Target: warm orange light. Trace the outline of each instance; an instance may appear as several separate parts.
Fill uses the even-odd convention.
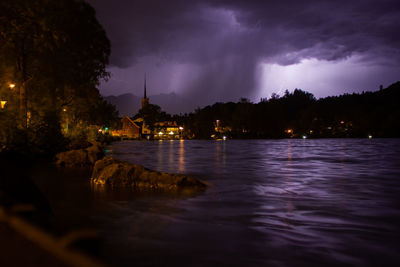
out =
[[[291,129],[287,129],[286,132],[290,134],[291,133],[294,131]]]
[[[1,109],[4,109],[7,102],[7,101],[2,100],[1,102],[0,100],[0,105]]]
[[[175,133],[172,131],[170,131],[169,134],[172,135]]]
[[[68,110],[65,108],[63,108],[63,111],[66,112]]]
[[[9,89],[10,87],[11,89],[15,87],[15,84],[14,83],[10,83],[9,85]]]
[[[344,124],[344,121],[339,122],[342,124]]]
[[[162,133],[160,130],[159,135],[163,135],[163,131]]]

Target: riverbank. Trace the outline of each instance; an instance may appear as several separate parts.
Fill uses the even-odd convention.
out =
[[[87,230],[82,232],[82,227],[70,225],[59,225],[57,217],[57,212],[46,194],[46,190],[37,185],[36,179],[43,176],[54,177],[62,175],[63,171],[47,160],[27,161],[1,158],[0,163],[0,168],[2,172],[0,179],[0,249],[5,257],[1,257],[0,266],[88,266],[84,262],[88,261],[90,266],[100,265],[88,255],[94,251],[97,236],[87,236]]]
[[[0,231],[2,238],[0,242],[0,249],[7,246],[9,239],[14,240],[7,249],[10,255],[9,259],[0,262],[0,266],[16,266],[25,265],[36,266],[90,266],[86,264],[77,264],[75,259],[78,252],[78,262],[87,259],[96,263],[89,255],[102,259],[107,253],[102,244],[102,237],[97,235],[97,227],[93,227],[93,220],[86,216],[92,212],[91,203],[95,198],[110,195],[116,196],[141,197],[145,195],[153,197],[177,197],[190,195],[184,190],[178,190],[181,186],[185,187],[190,184],[191,178],[177,176],[178,180],[171,180],[174,175],[163,173],[157,183],[167,185],[162,180],[167,179],[176,190],[157,190],[154,186],[154,177],[161,173],[143,169],[145,176],[150,178],[152,186],[147,186],[135,189],[132,185],[120,187],[108,187],[107,182],[97,185],[89,180],[93,176],[91,163],[87,160],[91,150],[97,153],[105,147],[93,147],[90,149],[75,150],[72,154],[81,154],[86,156],[74,160],[84,159],[84,164],[57,164],[46,159],[42,160],[29,160],[21,162],[16,159],[0,159],[0,165],[3,172],[0,181]],[[77,207],[70,212],[61,212],[66,206]],[[28,256],[20,260],[14,258],[21,253]],[[57,246],[65,240],[69,240],[63,248]],[[113,164],[121,164],[121,162],[111,159]],[[124,167],[130,168],[130,163],[123,163]],[[14,221],[18,221],[16,229]],[[141,181],[146,183],[145,178]],[[120,173],[118,177],[123,178]],[[201,189],[204,190],[203,183]],[[14,214],[14,210],[19,212]]]
[[[42,249],[16,232],[6,224],[0,221],[0,250],[2,255],[3,255],[0,259],[0,266],[6,267],[21,266],[37,266],[50,267],[59,266],[61,267],[68,266],[60,260],[43,249]]]

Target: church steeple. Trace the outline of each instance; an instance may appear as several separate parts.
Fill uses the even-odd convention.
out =
[[[145,72],[144,81],[144,98],[147,98],[146,91],[146,74]]]
[[[144,96],[141,101],[142,108],[146,107],[149,103],[149,98],[147,98],[147,94],[146,81],[146,74],[145,72],[144,81]]]

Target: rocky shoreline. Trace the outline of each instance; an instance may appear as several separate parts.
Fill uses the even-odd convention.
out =
[[[56,155],[56,164],[59,166],[72,168],[81,167],[91,167],[99,160],[103,158],[105,154],[103,144],[96,142],[92,142],[89,147],[81,149],[75,149],[64,152],[61,152]]]
[[[199,192],[204,191],[207,187],[207,183],[198,179],[181,174],[176,174],[154,171],[139,165],[116,159],[109,157],[105,157],[104,148],[101,143],[92,143],[90,147],[62,152],[56,155],[56,165],[68,168],[82,168],[80,167],[92,168],[92,174],[90,178],[91,183],[97,186],[110,186],[114,188],[131,188],[137,190],[153,192],[154,191],[161,192]]]
[[[173,174],[151,170],[139,165],[116,159],[110,157],[106,157],[97,161],[94,166],[91,179],[91,182],[98,185],[109,185],[113,187],[129,187],[140,190],[159,191],[177,191],[187,189],[199,191],[205,190],[207,186],[205,182],[199,180],[182,174]]]

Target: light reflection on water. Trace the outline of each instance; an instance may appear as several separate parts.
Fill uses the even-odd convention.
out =
[[[379,266],[400,263],[399,249],[400,231],[400,140],[382,139],[325,139],[317,140],[308,139],[304,140],[292,140],[166,141],[132,141],[115,143],[109,147],[109,155],[160,171],[184,173],[209,181],[211,185],[205,193],[192,197],[142,193],[125,190],[113,190],[90,187],[86,180],[70,175],[63,176],[50,173],[46,179],[42,171],[36,180],[49,200],[57,219],[68,225],[78,225],[87,222],[98,229],[104,239],[105,253],[111,266],[222,266],[306,266],[339,265]]]
[[[185,173],[210,181],[213,185],[202,195],[165,205],[175,205],[181,210],[164,219],[173,223],[164,228],[156,243],[150,242],[146,248],[165,251],[160,255],[167,263],[185,265],[219,264],[240,265],[307,265],[330,264],[372,265],[399,262],[398,249],[400,213],[399,209],[400,177],[400,140],[384,140],[327,139],[319,140],[200,141],[125,142],[117,143],[111,146],[113,156],[162,171]],[[182,260],[194,257],[194,251],[203,252],[200,260],[195,263],[181,262],[174,255]],[[141,262],[143,257],[133,257]]]

